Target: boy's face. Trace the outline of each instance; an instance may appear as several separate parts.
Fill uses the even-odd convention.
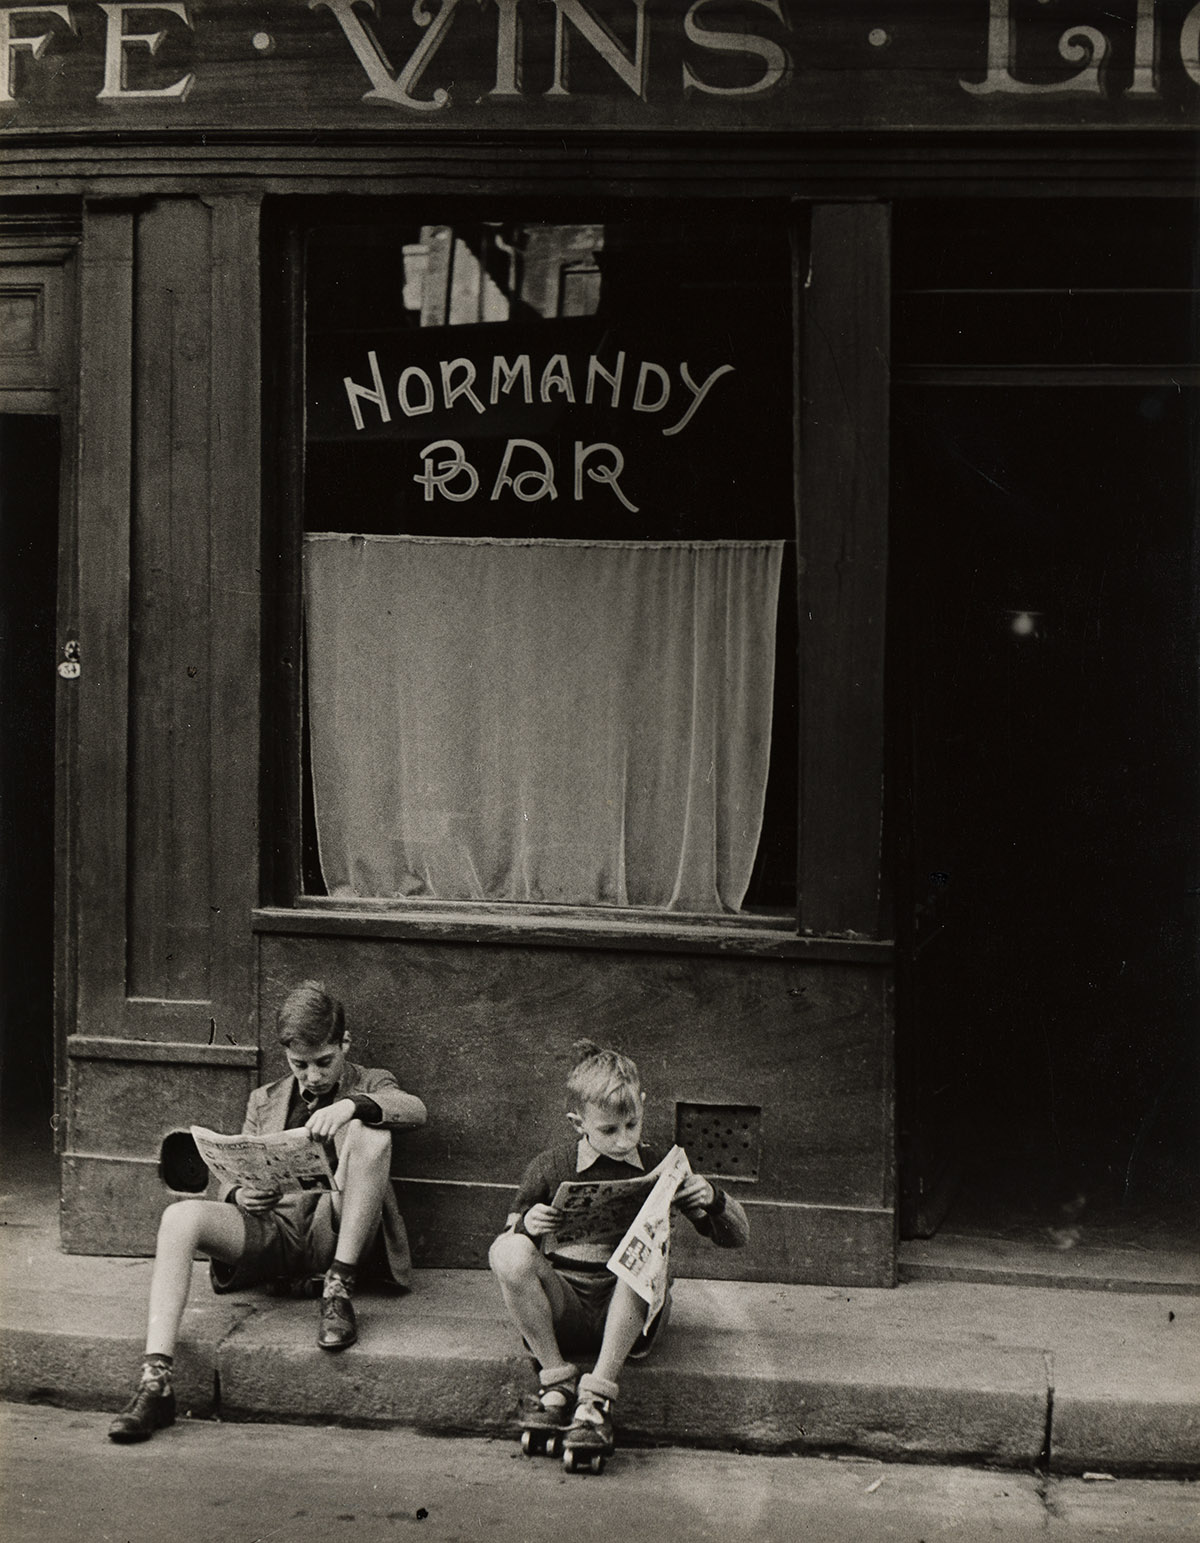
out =
[[[332,1090],[341,1079],[349,1046],[348,1034],[340,1043],[331,1043],[312,1051],[301,1047],[286,1047],[285,1052],[288,1064],[303,1089],[318,1098]]]
[[[638,1098],[636,1113],[631,1114],[622,1109],[614,1109],[587,1102],[580,1113],[569,1113],[568,1118],[579,1134],[585,1137],[593,1148],[602,1155],[620,1160],[627,1158],[636,1148],[640,1140],[643,1121],[645,1093]]]

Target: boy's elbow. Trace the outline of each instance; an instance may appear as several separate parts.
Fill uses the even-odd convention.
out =
[[[745,1210],[739,1201],[726,1193],[723,1207],[719,1216],[710,1218],[710,1224],[713,1228],[712,1237],[717,1246],[729,1249],[744,1248],[750,1241],[750,1224]]]

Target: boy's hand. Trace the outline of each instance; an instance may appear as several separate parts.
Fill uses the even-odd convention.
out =
[[[281,1191],[277,1189],[260,1190],[240,1186],[237,1191],[236,1199],[239,1206],[250,1212],[263,1212],[273,1209],[281,1198]]]
[[[551,1205],[540,1203],[528,1209],[524,1217],[524,1229],[530,1236],[539,1237],[553,1232],[561,1219],[561,1211]]]
[[[334,1137],[356,1114],[356,1107],[352,1099],[343,1098],[330,1105],[315,1111],[306,1122],[306,1128],[314,1139],[328,1140]]]
[[[702,1209],[712,1204],[715,1199],[715,1192],[710,1182],[701,1175],[693,1174],[687,1176],[677,1189],[674,1203],[686,1209]]]

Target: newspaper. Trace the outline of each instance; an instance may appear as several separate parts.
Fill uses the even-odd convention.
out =
[[[210,1170],[219,1181],[249,1189],[291,1191],[306,1189],[336,1190],[337,1186],[323,1142],[313,1138],[303,1127],[259,1135],[227,1135],[194,1125],[190,1129],[198,1150]]]
[[[676,1144],[652,1172],[633,1180],[568,1182],[560,1185],[551,1202],[564,1216],[547,1242],[547,1252],[568,1242],[585,1240],[607,1231],[629,1218],[627,1229],[606,1266],[648,1304],[644,1333],[659,1313],[665,1301],[669,1277],[669,1256],[672,1201],[680,1184],[692,1171],[684,1149]]]

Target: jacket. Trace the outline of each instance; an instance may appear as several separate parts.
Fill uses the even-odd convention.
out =
[[[367,1068],[347,1060],[337,1090],[338,1097],[366,1094],[379,1105],[382,1117],[378,1126],[394,1129],[410,1129],[424,1124],[428,1114],[421,1099],[402,1090],[393,1074],[385,1069]],[[251,1092],[242,1128],[242,1134],[260,1135],[285,1129],[295,1077],[290,1074]],[[411,1289],[411,1257],[407,1233],[393,1189],[389,1184],[385,1197],[381,1222],[389,1274],[394,1284],[405,1289]],[[344,1128],[334,1140],[339,1155],[345,1136]],[[221,1189],[221,1199],[227,1199],[234,1186],[226,1185]]]

